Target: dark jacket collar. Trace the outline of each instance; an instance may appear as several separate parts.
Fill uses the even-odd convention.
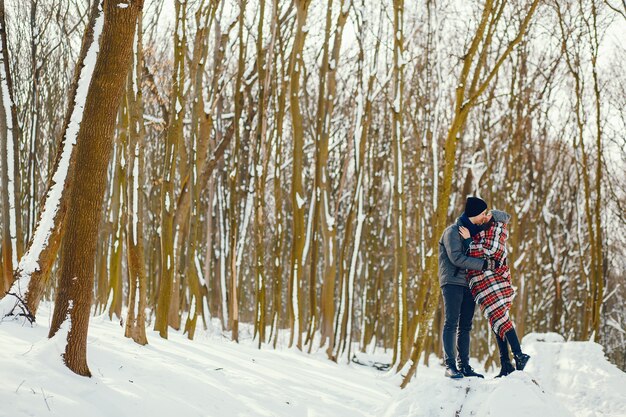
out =
[[[480,225],[476,225],[472,223],[468,217],[467,217],[464,212],[457,220],[457,224],[460,226],[464,226],[469,229],[470,234],[472,237],[480,233],[483,229]]]

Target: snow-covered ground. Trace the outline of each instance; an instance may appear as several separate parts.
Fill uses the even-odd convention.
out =
[[[626,417],[626,374],[605,359],[601,346],[591,342],[565,342],[561,336],[553,333],[545,334],[532,333],[523,338],[522,344],[525,352],[532,356],[524,372],[516,372],[503,379],[493,379],[494,375],[488,374],[486,379],[465,378],[461,380],[446,380],[442,378],[440,369],[420,369],[415,380],[392,400],[384,416],[388,417],[405,416],[410,417],[425,416],[453,416],[548,417],[598,417],[603,416]]]
[[[496,380],[489,374],[485,380],[469,379],[454,381],[443,378],[443,370],[438,364],[420,368],[414,380],[406,390],[399,390],[400,376],[365,366],[336,364],[325,359],[323,352],[308,354],[291,349],[256,349],[249,340],[236,345],[215,331],[200,332],[193,342],[177,332],[170,332],[170,340],[162,340],[155,332],[149,332],[149,345],[142,347],[123,337],[123,328],[104,317],[93,318],[89,329],[88,360],[93,378],[77,377],[63,365],[60,356],[66,343],[61,338],[47,339],[50,305],[40,308],[39,323],[32,327],[13,321],[0,322],[0,416],[114,417],[119,416],[286,416],[386,416],[534,416],[626,416],[626,375],[604,359],[600,346],[586,342],[563,342],[560,336],[531,334],[524,339],[524,347],[533,356],[526,372],[517,372],[506,378]],[[362,361],[382,359],[361,355]]]

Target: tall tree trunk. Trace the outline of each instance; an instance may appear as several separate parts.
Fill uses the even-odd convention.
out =
[[[178,151],[183,131],[183,118],[185,113],[184,74],[186,43],[186,2],[177,0],[175,5],[176,9],[176,22],[174,34],[174,68],[172,76],[172,89],[170,97],[170,118],[166,136],[164,167],[161,191],[161,278],[159,289],[155,322],[155,328],[163,339],[168,337],[168,324],[172,322],[170,315],[174,314],[178,317],[178,311],[172,311],[172,296],[177,297],[179,292],[175,271],[176,271],[174,252],[174,203],[174,187],[176,172],[176,163],[179,158]]]
[[[329,193],[330,185],[328,172],[330,167],[328,166],[329,146],[331,134],[331,124],[337,92],[337,83],[336,78],[339,62],[344,29],[350,9],[351,1],[341,0],[339,6],[339,12],[335,26],[333,44],[329,56],[323,64],[323,75],[326,79],[325,89],[321,95],[321,109],[318,118],[319,139],[318,162],[316,169],[316,187],[319,187],[319,195],[316,210],[322,237],[323,257],[323,281],[320,305],[321,309],[321,345],[328,343],[326,354],[332,358],[334,335],[333,323],[334,317],[334,299],[337,261],[336,257],[337,251],[335,219],[330,212],[330,200]],[[363,132],[357,131],[354,135],[359,135]],[[355,148],[355,153],[360,151]],[[357,119],[362,115],[356,115]],[[317,190],[314,190],[316,196]]]
[[[125,217],[124,207],[126,203],[124,194],[126,178],[126,160],[124,156],[128,141],[128,124],[124,119],[128,119],[128,111],[127,100],[123,100],[118,117],[119,130],[113,152],[113,163],[111,167],[109,205],[109,219],[105,221],[107,234],[105,251],[103,255],[108,259],[108,270],[106,284],[106,302],[109,308],[108,315],[111,320],[114,314],[120,320],[123,300],[122,264],[123,242],[123,235],[125,228]]]
[[[591,24],[587,23],[589,32],[589,42],[591,46],[591,56],[595,113],[595,152],[596,156],[595,189],[595,196],[593,218],[594,218],[593,229],[595,244],[595,251],[591,256],[595,258],[595,265],[593,303],[592,325],[595,343],[600,343],[600,333],[601,311],[605,296],[604,291],[604,284],[605,274],[603,250],[603,226],[601,209],[602,205],[603,153],[603,125],[601,109],[602,106],[600,82],[598,76],[597,62],[599,51],[600,43],[598,31],[598,11],[595,0],[591,0],[592,11]]]
[[[189,301],[190,307],[185,324],[184,331],[191,340],[194,336],[198,316],[204,317],[204,305],[203,300],[206,283],[201,278],[203,273],[198,256],[198,246],[201,236],[199,225],[200,221],[199,210],[200,193],[206,184],[202,183],[201,178],[198,174],[204,172],[204,167],[207,163],[207,156],[210,145],[210,131],[212,124],[212,116],[204,112],[205,102],[203,91],[203,84],[205,69],[205,64],[208,53],[208,39],[210,28],[215,16],[215,2],[211,1],[205,8],[204,1],[196,13],[196,24],[198,28],[195,36],[193,56],[190,67],[190,78],[193,82],[192,136],[191,157],[192,168],[187,175],[189,184],[183,187],[182,193],[186,196],[184,202],[179,198],[175,223],[179,225],[177,221],[178,213],[183,213],[183,218],[188,217],[181,224],[188,224],[189,236],[187,244],[188,247],[186,261],[180,264],[185,267],[180,274],[187,277],[187,292],[186,297]],[[183,245],[183,239],[179,239],[179,245]],[[179,248],[180,258],[184,251]]]
[[[371,67],[366,61],[362,42],[360,41],[359,55],[357,67],[357,80],[355,126],[353,135],[354,163],[356,182],[348,216],[346,220],[345,235],[341,250],[340,267],[340,276],[341,290],[339,307],[341,319],[338,323],[337,331],[339,343],[335,355],[336,360],[347,351],[346,359],[350,361],[353,330],[355,284],[357,277],[357,260],[361,251],[361,246],[364,224],[366,217],[364,212],[366,173],[365,166],[366,151],[368,147],[367,141],[372,117],[372,101],[374,97],[373,87],[376,80],[375,74],[371,69],[377,67],[380,41],[376,42],[373,54]],[[333,68],[328,85],[329,97],[334,97],[336,93],[335,72]],[[359,29],[359,37],[364,36],[366,23],[361,15],[357,14],[357,22]],[[338,62],[340,45],[335,41],[331,62]],[[338,22],[337,36],[343,29],[347,15],[347,11],[342,3],[341,8],[345,13],[342,21]],[[364,280],[362,300],[367,301],[367,289],[368,283]],[[324,131],[326,146],[330,133],[330,126],[325,126]],[[328,112],[333,110],[332,103],[328,103]],[[366,309],[361,313],[365,317]],[[362,336],[365,328],[361,328]]]
[[[406,208],[404,190],[403,126],[404,53],[403,27],[404,23],[404,0],[394,0],[394,21],[393,82],[393,110],[392,133],[392,144],[394,159],[394,171],[393,175],[394,181],[393,191],[394,217],[394,258],[395,298],[395,323],[394,337],[396,341],[392,363],[397,365],[399,371],[407,360],[409,355],[408,334],[407,289],[408,271],[407,251],[406,244],[408,240],[406,236]]]
[[[318,105],[316,121],[316,128],[315,177],[310,199],[312,216],[309,220],[311,235],[310,241],[307,241],[307,248],[310,244],[311,261],[309,278],[310,282],[309,289],[311,312],[311,318],[307,335],[307,343],[311,343],[309,350],[311,349],[315,329],[314,324],[317,318],[316,291],[317,283],[318,257],[318,229],[327,234],[334,231],[334,223],[321,223],[322,197],[328,206],[328,199],[327,181],[327,174],[328,144],[323,142],[322,130],[324,126],[323,118],[325,111],[327,74],[328,70],[331,26],[333,5],[333,0],[327,0],[323,49],[319,80]],[[332,323],[334,316],[334,294],[335,276],[325,276],[326,268],[323,269],[323,283],[320,303],[321,313],[321,335],[320,346],[324,346],[328,342],[331,350],[326,354],[332,359],[333,332]],[[325,254],[321,257],[325,265],[335,265],[335,250],[331,247],[330,259]],[[332,222],[332,218],[325,220]]]
[[[599,328],[600,312],[603,296],[602,234],[600,213],[602,166],[601,158],[602,140],[600,93],[596,65],[598,42],[597,35],[595,2],[592,2],[592,25],[585,19],[582,4],[577,12],[585,22],[591,50],[591,63],[593,76],[594,108],[596,114],[595,123],[595,130],[597,153],[596,183],[592,184],[591,176],[593,171],[585,138],[585,134],[587,115],[584,101],[585,89],[582,59],[576,47],[572,52],[570,49],[575,41],[570,41],[570,28],[566,27],[565,16],[558,2],[555,3],[562,39],[562,49],[569,72],[574,81],[575,107],[577,134],[574,138],[573,145],[576,155],[576,167],[579,179],[582,179],[583,191],[584,218],[587,229],[581,246],[588,244],[591,255],[589,272],[584,274],[585,284],[585,304],[583,315],[581,339],[588,339],[592,335],[597,342],[599,336],[598,332]],[[594,190],[596,194],[594,202],[593,194]],[[587,268],[582,267],[583,272]]]
[[[278,50],[281,63],[280,81],[276,83],[277,91],[279,83],[282,87],[276,95],[276,114],[275,155],[273,179],[275,225],[275,231],[272,255],[274,262],[274,275],[272,296],[271,329],[270,339],[276,349],[278,338],[278,329],[280,325],[282,308],[283,270],[283,246],[284,226],[282,188],[282,182],[281,177],[283,129],[286,104],[286,92],[288,88],[288,82],[286,78],[284,50],[284,40],[279,21],[279,0],[273,0],[273,6],[274,10],[273,25],[276,29],[279,46]]]
[[[0,0],[0,137],[0,178],[2,189],[7,191],[1,193],[2,219],[2,268],[0,279],[0,298],[4,297],[5,293],[11,288],[14,279],[13,270],[18,264],[18,258],[21,254],[21,231],[19,225],[20,208],[19,203],[20,196],[18,171],[19,167],[19,156],[18,151],[19,129],[17,117],[17,109],[13,97],[13,87],[10,67],[7,32],[6,28],[4,0]]]
[[[65,116],[62,133],[58,138],[57,153],[47,190],[40,205],[41,209],[38,222],[25,254],[21,259],[15,274],[16,280],[10,292],[16,296],[3,299],[0,308],[0,314],[13,314],[15,307],[19,307],[24,315],[34,320],[41,299],[48,284],[50,273],[56,259],[64,230],[69,196],[74,177],[73,172],[75,159],[73,151],[81,121],[82,111],[85,105],[86,94],[76,95],[81,84],[86,89],[89,81],[83,81],[84,85],[80,81],[92,75],[87,73],[85,62],[89,48],[94,44],[95,23],[100,0],[93,0],[90,12],[90,17],[84,33],[81,49],[75,68],[72,84],[69,91],[68,106]]]
[[[239,16],[238,34],[239,44],[237,66],[238,70],[235,84],[234,101],[234,127],[235,141],[232,153],[232,167],[229,174],[230,194],[230,217],[229,221],[230,251],[230,285],[229,289],[230,315],[230,326],[232,334],[232,340],[238,342],[239,306],[239,299],[237,253],[237,247],[239,227],[239,191],[239,183],[241,135],[239,125],[243,112],[243,103],[242,84],[245,66],[245,48],[243,35],[245,11],[247,0],[239,0],[240,13]]]
[[[116,116],[132,57],[134,35],[138,16],[143,6],[143,1],[139,0],[131,3],[125,8],[118,7],[119,0],[103,0],[103,17],[99,17],[96,24],[96,40],[88,52],[89,63],[96,57],[92,76],[84,79],[88,84],[88,90],[82,82],[78,93],[87,95],[81,126],[78,133],[76,151],[75,183],[70,195],[67,230],[62,253],[62,266],[49,336],[53,337],[65,322],[69,321],[64,361],[70,370],[82,376],[91,376],[86,359],[87,332],[93,293],[94,265],[99,223],[102,211],[102,200],[106,185],[106,173],[111,154]]]
[[[137,21],[136,44],[136,51],[134,59],[134,70],[129,73],[127,92],[128,112],[127,116],[128,136],[128,143],[125,150],[127,163],[126,198],[126,211],[127,215],[126,232],[127,263],[129,284],[129,298],[125,332],[125,336],[133,339],[137,344],[144,345],[148,343],[145,330],[145,312],[147,300],[146,291],[146,278],[143,237],[143,212],[144,208],[143,187],[145,126],[142,119],[144,110],[143,97],[141,86],[141,70],[143,66],[142,13],[140,12]]]
[[[40,42],[40,29],[37,22],[38,0],[30,0],[30,17],[31,45],[30,43],[31,70],[32,78],[31,83],[30,102],[29,109],[31,126],[28,135],[28,150],[29,154],[28,158],[27,179],[29,186],[28,192],[26,200],[28,209],[24,220],[26,231],[26,240],[30,239],[32,233],[35,226],[36,217],[36,211],[41,208],[36,206],[36,202],[38,195],[38,184],[36,180],[36,174],[38,162],[37,150],[40,133],[40,95],[41,73],[42,65],[39,61],[38,57]]]
[[[295,36],[289,64],[288,75],[290,81],[289,96],[292,124],[293,142],[293,155],[291,201],[293,210],[293,239],[291,251],[291,262],[289,288],[289,312],[291,332],[289,347],[293,345],[295,339],[297,348],[302,350],[302,304],[301,291],[303,268],[303,255],[305,239],[304,212],[304,193],[302,180],[304,136],[303,120],[299,101],[301,73],[304,67],[304,62],[302,55],[306,33],[303,29],[306,22],[309,6],[312,0],[295,0],[297,19]]]
[[[269,48],[265,52],[263,46],[263,30],[265,11],[265,0],[260,0],[260,10],[258,30],[259,34],[257,42],[257,70],[259,78],[259,102],[258,121],[256,139],[256,160],[254,164],[254,174],[256,188],[255,193],[255,225],[256,279],[255,328],[255,336],[258,340],[259,349],[266,340],[267,288],[267,269],[265,265],[265,229],[264,225],[265,199],[265,184],[269,155],[267,140],[268,120],[266,113],[270,91],[274,65],[274,59],[278,22],[273,18],[271,24],[272,31]],[[278,9],[273,10],[273,16],[278,16]]]

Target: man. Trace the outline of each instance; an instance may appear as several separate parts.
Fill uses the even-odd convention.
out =
[[[463,226],[470,230],[471,237],[482,231],[480,226],[490,220],[486,202],[476,197],[467,197],[464,213],[457,219],[456,223],[446,228],[439,242],[439,279],[443,297],[445,318],[442,338],[444,347],[445,375],[450,378],[477,377],[483,378],[483,375],[476,373],[469,364],[470,334],[475,307],[475,303],[466,280],[467,270],[481,270],[494,269],[499,265],[492,259],[485,260],[466,256],[463,247],[463,240],[459,233],[459,228]]]

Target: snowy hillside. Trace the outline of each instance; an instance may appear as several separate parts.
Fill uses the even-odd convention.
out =
[[[493,379],[491,374],[484,380],[469,379],[458,381],[443,379],[443,369],[437,365],[419,369],[417,377],[406,390],[399,390],[399,376],[356,365],[337,365],[326,360],[322,352],[311,354],[285,349],[255,349],[250,342],[234,344],[214,331],[199,335],[194,342],[173,331],[167,341],[149,332],[149,345],[142,347],[123,337],[119,324],[100,317],[92,318],[88,344],[88,358],[93,375],[91,379],[75,376],[61,362],[64,340],[47,340],[48,306],[41,309],[40,324],[32,328],[11,321],[0,322],[0,367],[3,376],[0,380],[0,416],[90,416],[286,416],[500,416],[626,416],[626,375],[605,360],[599,345],[589,343],[563,342],[559,335],[529,335],[524,340],[525,349],[533,356],[526,373],[517,372],[502,380]]]
[[[575,416],[580,417],[605,416],[626,417],[626,374],[611,364],[605,359],[600,345],[589,342],[564,342],[562,337],[556,334],[528,334],[523,341],[525,349],[532,357],[525,372],[516,372],[504,379],[492,379],[493,374],[484,379],[442,380],[440,370],[419,370],[418,378],[392,401],[384,417],[407,416],[502,416],[513,417],[536,416]]]

